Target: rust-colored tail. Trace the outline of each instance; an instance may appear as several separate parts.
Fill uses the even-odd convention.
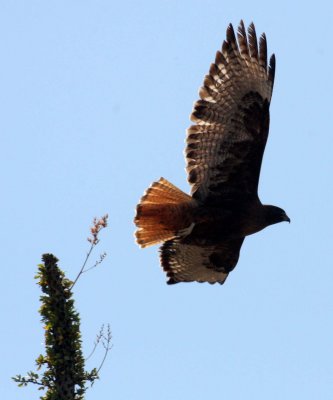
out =
[[[163,178],[160,178],[160,180],[154,183],[148,188],[137,207],[134,221],[138,229],[135,234],[137,242],[141,247],[145,247],[175,238],[180,231],[187,228],[191,225],[191,209],[193,211],[194,201],[191,197]]]

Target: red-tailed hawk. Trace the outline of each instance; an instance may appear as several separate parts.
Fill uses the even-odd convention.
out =
[[[137,243],[142,247],[164,242],[160,250],[161,263],[169,279],[168,284],[196,281],[223,284],[229,273],[237,264],[241,247],[245,237],[278,222],[290,220],[283,209],[269,205],[263,205],[259,199],[257,191],[261,165],[269,128],[269,109],[273,88],[275,68],[275,58],[274,53],[267,64],[267,47],[265,34],[261,35],[258,45],[254,24],[250,23],[247,34],[242,20],[237,31],[238,41],[231,24],[227,27],[226,37],[221,50],[217,52],[215,62],[211,66],[199,93],[200,99],[195,103],[191,118],[194,123],[187,131],[186,157],[188,180],[191,185],[191,195],[186,194],[163,178],[149,186],[137,207],[135,221],[137,228],[136,235]]]

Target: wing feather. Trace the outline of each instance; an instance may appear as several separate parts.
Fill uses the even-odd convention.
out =
[[[190,127],[187,132],[187,146],[185,151],[187,164],[188,180],[192,186],[191,195],[199,201],[208,202],[213,198],[239,195],[244,194],[256,195],[262,158],[267,138],[269,125],[269,106],[273,88],[275,68],[275,56],[271,57],[269,65],[267,67],[267,46],[265,34],[261,35],[258,47],[258,42],[254,24],[250,24],[247,34],[242,20],[237,31],[237,39],[231,23],[227,28],[226,39],[223,43],[221,51],[217,52],[215,60],[210,69],[199,92],[200,98],[195,104],[190,118],[195,124]]]
[[[256,31],[253,22],[249,25],[248,31],[249,41],[249,46],[251,58],[253,60],[257,60],[258,62],[258,47]]]
[[[247,36],[245,26],[243,21],[242,19],[238,28],[237,34],[240,51],[241,54],[243,58],[249,61],[250,60],[249,49],[247,38]]]
[[[171,240],[164,243],[161,247],[160,252],[161,263],[169,279],[167,283],[172,284],[180,282],[191,282],[195,281],[200,282],[218,283],[223,284],[229,274],[234,268],[238,261],[240,249],[243,242],[244,238],[225,241],[216,245],[196,245],[183,243],[177,240]]]
[[[260,38],[259,43],[259,62],[260,66],[267,70],[267,43],[265,33],[263,33]]]

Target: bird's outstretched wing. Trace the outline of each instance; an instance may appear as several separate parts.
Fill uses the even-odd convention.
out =
[[[271,56],[269,64],[267,62],[267,47],[265,34],[261,35],[258,45],[254,24],[250,23],[247,34],[242,20],[237,31],[238,41],[231,23],[227,29],[226,37],[221,50],[217,52],[215,62],[211,65],[210,70],[199,93],[201,99],[195,103],[191,118],[196,124],[190,127],[187,132],[186,160],[187,164],[188,180],[192,187],[192,196],[198,200],[207,203],[217,201],[222,198],[227,199],[247,195],[256,195],[262,159],[269,129],[269,106],[273,88],[275,68],[275,55]]]
[[[161,246],[160,253],[161,264],[169,279],[167,283],[172,284],[180,282],[191,282],[195,281],[200,282],[218,283],[223,284],[229,273],[236,266],[239,256],[241,246],[245,238],[231,240],[225,241],[216,245],[200,245],[186,244],[176,240],[171,240],[166,242]]]

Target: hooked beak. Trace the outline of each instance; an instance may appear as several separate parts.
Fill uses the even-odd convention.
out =
[[[288,218],[287,214],[284,214],[283,218],[284,219],[282,220],[290,223],[291,222],[289,216]]]

